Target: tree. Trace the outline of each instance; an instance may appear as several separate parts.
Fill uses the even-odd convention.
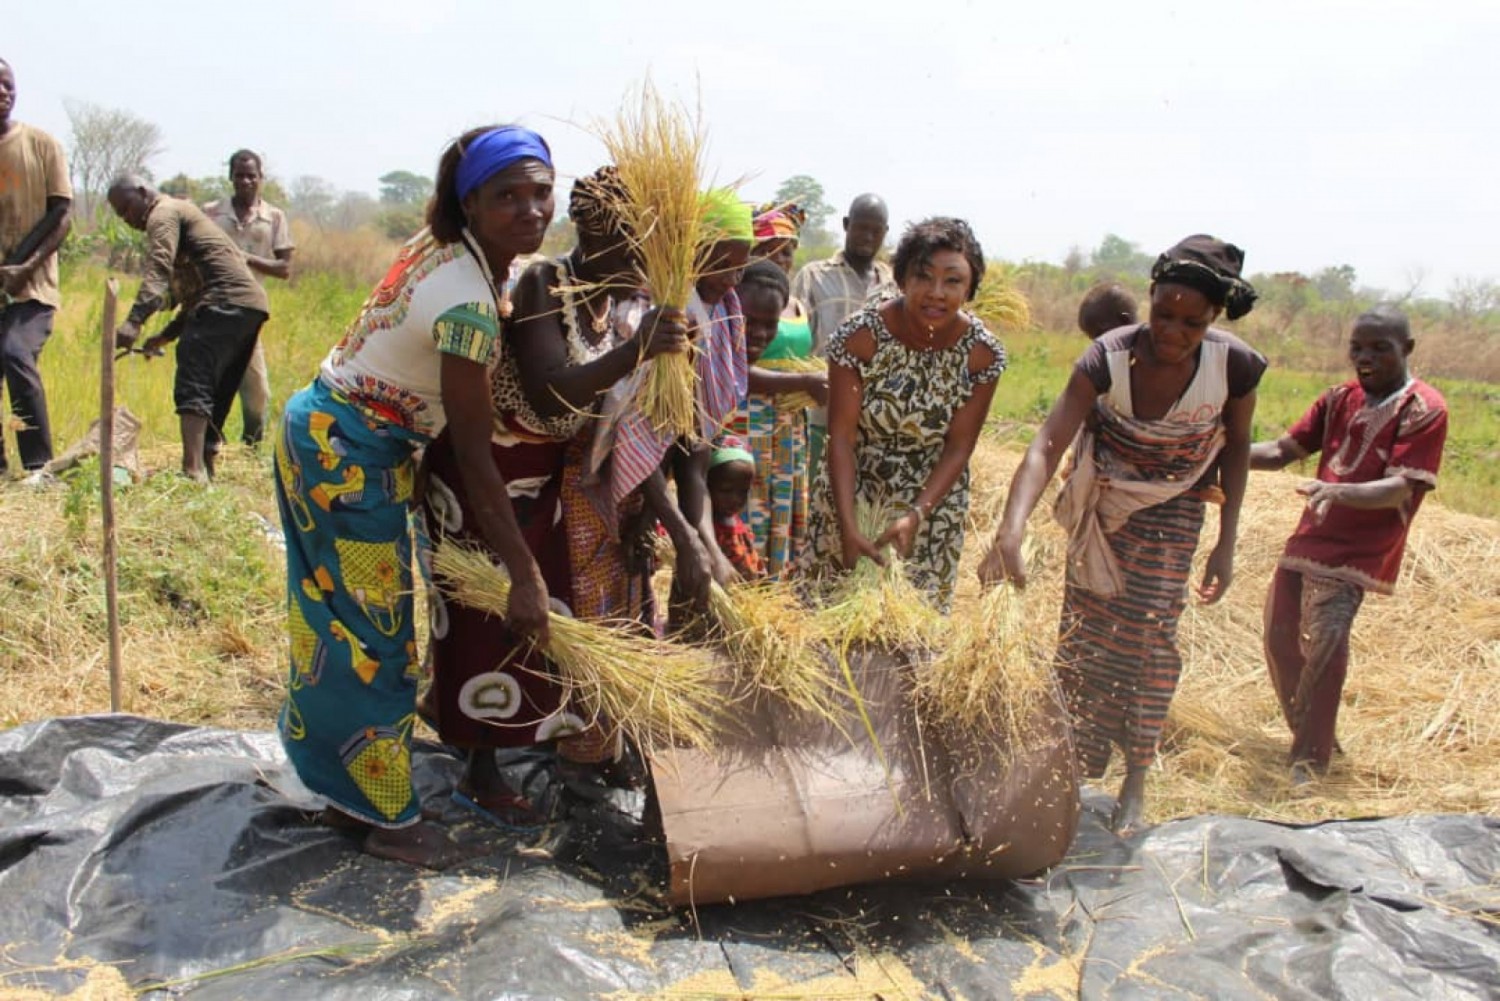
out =
[[[795,202],[807,215],[800,243],[806,246],[821,246],[834,245],[836,241],[826,224],[836,211],[827,203],[823,186],[810,175],[795,175],[783,181],[774,194],[773,201],[778,204]]]
[[[1098,247],[1091,253],[1090,260],[1093,269],[1119,277],[1148,278],[1155,258],[1141,252],[1138,245],[1110,232],[1105,236]]]
[[[150,179],[148,162],[164,150],[163,136],[158,126],[126,110],[106,108],[88,102],[65,100],[65,109],[69,119],[72,138],[69,153],[69,167],[80,217],[91,220],[102,207],[102,198],[111,182],[119,175],[128,172],[138,172]]]
[[[379,203],[367,193],[358,191],[345,191],[328,212],[327,225],[331,228],[342,231],[352,231],[375,221],[381,214]]]
[[[1328,302],[1344,302],[1354,298],[1356,275],[1355,269],[1349,265],[1345,264],[1334,267],[1325,267],[1316,273],[1312,280],[1321,299]]]
[[[434,186],[433,179],[404,170],[390,171],[379,178],[381,203],[392,206],[423,206],[432,193]]]
[[[332,184],[320,177],[303,175],[293,179],[289,192],[288,207],[293,214],[298,215],[319,226],[329,226],[333,221],[333,215],[339,194]]]
[[[233,196],[233,188],[228,178],[219,176],[192,178],[183,173],[179,173],[159,183],[159,191],[172,196],[189,200],[199,205]]]

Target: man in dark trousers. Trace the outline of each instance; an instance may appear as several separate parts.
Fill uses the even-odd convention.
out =
[[[180,312],[160,333],[146,340],[140,350],[148,356],[159,354],[164,343],[178,339],[174,400],[180,420],[183,445],[182,472],[192,479],[205,480],[213,476],[215,456],[223,441],[222,429],[268,314],[268,300],[237,245],[198,208],[189,201],[163,196],[138,175],[123,175],[112,183],[108,196],[111,207],[128,225],[147,234],[145,272],[133,307],[114,335],[117,348],[134,349],[144,323],[153,313],[176,305]]]
[[[0,58],[0,375],[9,393],[11,409],[18,422],[16,437],[21,463],[26,470],[38,470],[53,457],[46,396],[38,368],[38,358],[52,330],[54,316],[60,302],[57,251],[69,231],[72,193],[62,147],[48,133],[12,119],[17,90],[13,68]],[[8,467],[0,437],[0,473]]]

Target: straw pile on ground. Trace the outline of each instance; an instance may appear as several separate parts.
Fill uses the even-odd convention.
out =
[[[711,747],[726,720],[728,700],[715,681],[716,663],[704,650],[685,644],[663,642],[630,629],[553,614],[549,616],[549,641],[542,651],[556,668],[555,675],[588,721],[602,726],[608,735],[621,731],[643,749],[681,744],[697,747]],[[510,588],[509,576],[482,551],[446,540],[436,548],[433,558],[434,577],[453,599],[496,616],[506,615]]]
[[[628,97],[614,121],[597,123],[595,131],[606,147],[629,198],[615,206],[633,237],[652,302],[682,310],[707,263],[714,235],[708,231],[700,199],[706,138],[700,118],[662,97],[648,80],[635,95]],[[663,354],[649,361],[637,397],[641,409],[659,432],[691,436],[697,432],[694,387],[695,372],[691,352]]]

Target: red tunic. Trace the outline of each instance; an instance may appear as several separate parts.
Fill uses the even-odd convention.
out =
[[[1409,524],[1427,491],[1435,487],[1449,419],[1444,399],[1435,388],[1413,378],[1402,390],[1375,406],[1366,407],[1366,395],[1355,379],[1326,391],[1288,433],[1307,453],[1322,452],[1316,478],[1327,483],[1362,483],[1398,475],[1410,480],[1414,491],[1402,508],[1367,510],[1332,504],[1321,524],[1314,521],[1310,511],[1305,511],[1278,564],[1285,569],[1342,579],[1384,595],[1393,592],[1402,560]]]
[[[765,575],[764,559],[756,546],[753,534],[739,515],[734,515],[727,518],[714,518],[715,538],[721,550],[732,565],[747,580],[757,579]]]

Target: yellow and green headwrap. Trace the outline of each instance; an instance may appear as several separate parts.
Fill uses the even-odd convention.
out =
[[[754,242],[751,205],[740,200],[731,188],[715,188],[700,194],[700,201],[703,208],[705,222],[713,241],[735,241]]]

